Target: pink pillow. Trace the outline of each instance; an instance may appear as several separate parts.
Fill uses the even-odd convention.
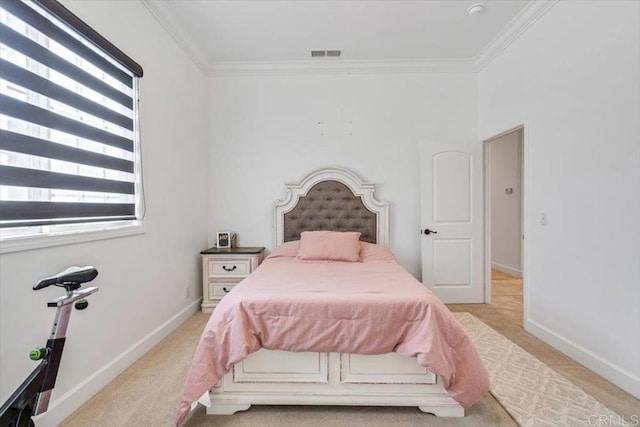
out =
[[[300,248],[297,257],[299,260],[320,261],[337,261],[356,262],[360,261],[360,232],[313,231],[301,232]]]
[[[299,239],[294,241],[291,241],[283,243],[273,250],[267,258],[271,258],[290,257],[292,258],[297,256],[300,247],[300,243]]]
[[[394,261],[395,258],[391,252],[386,248],[380,245],[375,244],[361,241],[360,244],[361,247],[360,252],[360,257],[362,262],[377,261]]]

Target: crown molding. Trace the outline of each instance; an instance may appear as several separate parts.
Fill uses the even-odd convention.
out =
[[[473,73],[477,71],[475,63],[471,60],[463,59],[435,60],[364,60],[360,61],[336,59],[319,59],[317,60],[295,61],[232,62],[217,63],[207,67],[206,73],[211,76],[238,75],[289,75],[312,74],[361,74],[374,73],[378,74],[417,73]]]
[[[534,0],[529,3],[488,43],[473,60],[477,70],[480,71],[494,60],[499,54],[516,40],[533,24],[557,3],[560,0]]]
[[[206,74],[207,64],[206,56],[202,50],[182,28],[176,20],[172,13],[168,9],[165,2],[161,0],[139,0],[149,11],[153,16],[163,27],[202,72]]]
[[[364,60],[322,59],[298,61],[220,62],[209,62],[202,48],[181,27],[163,0],[139,0],[172,37],[204,74],[211,76],[240,75],[289,75],[312,74],[370,74],[427,73],[477,73],[489,64],[505,49],[510,45],[534,23],[560,0],[532,0],[473,58],[426,60]]]

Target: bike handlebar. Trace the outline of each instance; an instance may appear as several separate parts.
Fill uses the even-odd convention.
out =
[[[51,285],[76,285],[78,286],[83,283],[89,282],[96,278],[99,272],[92,266],[86,266],[84,267],[71,267],[53,276],[39,280],[37,283],[33,285],[33,290],[39,290],[47,287]]]

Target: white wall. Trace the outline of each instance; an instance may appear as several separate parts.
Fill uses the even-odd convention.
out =
[[[532,333],[553,344],[624,389],[640,398],[640,176],[640,2],[602,1],[566,2],[561,0],[480,73],[480,131],[484,139],[525,123],[525,244],[528,248],[525,267],[525,327]],[[539,213],[548,213],[548,227],[539,225]]]
[[[141,81],[141,116],[147,214],[144,224],[147,232],[142,235],[6,254],[0,256],[0,401],[4,401],[35,366],[27,357],[31,347],[44,344],[51,327],[55,310],[46,307],[46,301],[60,295],[60,288],[33,292],[30,286],[39,278],[56,273],[70,265],[95,265],[101,273],[94,282],[101,290],[91,297],[89,309],[83,312],[73,312],[57,384],[53,394],[53,407],[37,425],[42,426],[55,425],[113,378],[191,313],[198,309],[197,297],[201,294],[199,252],[207,244],[207,154],[204,76],[139,1],[64,1],[65,5],[141,64],[146,72]],[[186,287],[190,288],[191,297],[186,299]]]
[[[521,277],[521,186],[521,159],[522,129],[502,136],[490,142],[491,194],[491,261],[494,268],[517,277]],[[512,193],[505,192],[506,188],[512,188]]]
[[[299,180],[312,170],[331,165],[349,167],[366,181],[378,183],[377,196],[390,202],[391,248],[403,266],[420,278],[420,143],[476,140],[477,82],[474,74],[336,74],[212,76],[209,83],[210,111],[209,119],[211,143],[209,203],[211,244],[218,229],[238,232],[240,245],[262,245],[272,247],[272,203],[284,197],[284,183]]]

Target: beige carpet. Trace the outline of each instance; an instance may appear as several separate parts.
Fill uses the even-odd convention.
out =
[[[322,407],[253,406],[247,411],[230,416],[209,416],[199,407],[188,422],[186,427],[201,426],[245,427],[249,426],[272,427],[395,426],[423,426],[427,427],[454,426],[516,426],[515,418],[521,426],[540,426],[585,425],[585,414],[609,413],[602,405],[507,339],[468,313],[456,313],[474,341],[490,373],[493,393],[502,405],[489,393],[468,411],[464,418],[440,418],[420,412],[417,408],[385,407]],[[197,313],[63,422],[61,426],[172,426],[178,400],[197,341],[208,316]],[[542,391],[523,392],[530,386],[545,386]],[[554,393],[549,399],[544,395],[550,391]],[[533,376],[537,375],[537,380],[532,381]]]

